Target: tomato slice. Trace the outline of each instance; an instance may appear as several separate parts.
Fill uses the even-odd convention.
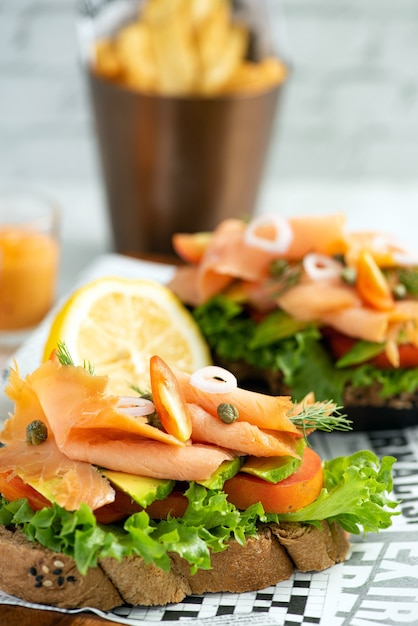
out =
[[[418,368],[418,349],[415,345],[411,344],[399,344],[398,347],[399,357],[400,361],[399,366],[401,368]],[[373,359],[373,364],[382,369],[389,368],[393,368],[387,357],[384,352]]]
[[[183,393],[179,384],[172,371],[162,358],[156,355],[150,358],[150,373],[152,397],[153,401],[162,424],[167,432],[184,442],[190,439],[192,431],[192,422]]]
[[[229,500],[239,509],[244,509],[260,501],[267,513],[287,513],[301,509],[315,500],[318,496],[323,486],[323,475],[322,462],[318,454],[307,446],[304,452],[301,466],[296,472],[284,480],[274,484],[268,482],[251,475],[239,473],[225,482],[224,488]]]
[[[104,524],[114,523],[120,521],[137,512],[143,510],[141,506],[133,501],[130,496],[121,491],[116,488],[115,495],[115,501],[95,510],[94,514],[98,522]],[[173,491],[166,498],[152,502],[145,510],[149,515],[151,519],[160,520],[167,519],[169,514],[173,517],[182,517],[184,514],[188,505],[188,499],[179,491]]]
[[[129,516],[137,512],[143,510],[141,506],[132,500],[130,496],[121,490],[115,488],[115,500],[93,511],[97,521],[102,524],[108,524],[123,520]]]
[[[338,360],[354,347],[357,340],[332,329],[327,328],[323,330],[323,334],[327,341],[334,359]],[[399,359],[399,368],[418,368],[418,347],[412,344],[405,343],[398,345]],[[381,369],[393,369],[393,366],[388,359],[384,351],[382,353],[368,360],[367,363],[370,363]]]
[[[211,241],[213,236],[211,232],[198,232],[196,233],[176,233],[173,237],[173,247],[177,254],[185,261],[194,264],[199,264]]]
[[[31,508],[35,511],[51,506],[51,502],[36,490],[29,485],[28,485],[17,475],[12,476],[12,472],[5,472],[0,474],[0,492],[6,500],[11,501],[17,500],[21,498],[27,498]]]
[[[36,490],[26,483],[17,475],[13,476],[11,471],[0,474],[0,492],[6,500],[11,501],[17,500],[21,498],[27,498],[30,507],[35,511],[51,506],[51,502]],[[105,505],[94,511],[94,515],[99,523],[106,524],[112,523],[123,519],[136,512],[141,510],[140,506],[133,502],[131,497],[119,490],[115,490],[115,498],[114,502]]]
[[[156,500],[149,505],[146,509],[146,511],[152,519],[167,519],[169,514],[173,517],[182,517],[187,509],[188,503],[188,498],[179,491],[173,491],[165,498],[161,500]]]

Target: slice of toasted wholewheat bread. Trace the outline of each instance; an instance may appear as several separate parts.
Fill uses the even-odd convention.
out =
[[[261,526],[257,538],[250,538],[243,547],[232,539],[226,551],[212,554],[212,569],[199,571],[192,576],[188,563],[177,555],[172,555],[171,572],[165,572],[153,565],[146,565],[140,556],[132,556],[119,561],[109,558],[100,560],[98,567],[89,569],[85,576],[79,573],[71,557],[52,552],[36,543],[29,542],[19,530],[12,531],[0,526],[0,588],[5,592],[30,602],[66,608],[92,607],[107,610],[125,604],[152,606],[179,602],[188,595],[222,591],[237,593],[264,589],[291,577],[295,567],[302,571],[320,571],[344,560],[349,548],[348,536],[337,524],[324,522],[320,529],[313,526],[300,524],[269,525]]]
[[[0,588],[5,592],[31,602],[67,608],[90,606],[108,610],[116,606],[123,604],[124,600],[101,568],[90,568],[86,576],[82,576],[79,572],[74,561],[71,557],[53,552],[37,543],[28,541],[22,533],[18,531],[12,532],[0,526]]]

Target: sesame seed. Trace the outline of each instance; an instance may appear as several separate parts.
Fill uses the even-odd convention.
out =
[[[53,563],[54,567],[58,568],[62,568],[64,567],[64,563],[63,562],[59,560],[55,560]]]
[[[45,573],[45,574],[49,573],[49,567],[45,565],[43,565],[41,569],[43,570],[41,571]]]
[[[43,586],[46,587],[51,587],[53,584],[51,580],[46,580],[43,582]]]
[[[33,567],[33,566],[29,568],[29,572],[32,576],[36,576],[37,575],[37,571],[35,567]]]

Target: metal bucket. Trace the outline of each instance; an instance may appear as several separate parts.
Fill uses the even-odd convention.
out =
[[[89,80],[103,176],[116,251],[127,253],[173,253],[171,242],[173,233],[212,230],[223,218],[248,216],[253,213],[261,181],[276,112],[280,86],[257,95],[217,98],[178,98],[143,95],[114,85],[90,73]]]

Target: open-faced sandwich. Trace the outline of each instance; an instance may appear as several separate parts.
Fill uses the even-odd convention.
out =
[[[347,429],[349,425],[332,402],[315,402],[311,394],[296,405],[289,397],[265,395],[239,388],[232,373],[214,365],[188,374],[170,368],[158,355],[150,359],[151,395],[135,390],[129,398],[107,394],[108,377],[95,375],[90,366],[75,366],[62,343],[54,356],[22,379],[16,364],[11,371],[6,392],[15,405],[0,434],[0,588],[27,601],[68,608],[89,606],[107,610],[122,604],[161,605],[179,601],[189,594],[222,591],[241,592],[266,588],[290,577],[296,568],[303,571],[320,571],[346,559],[350,533],[375,532],[390,526],[396,503],[390,499],[393,457],[377,458],[370,450],[324,462],[306,441],[311,430]]]
[[[212,350],[215,363],[225,366],[236,374],[241,384],[276,394],[289,394],[297,402],[312,390],[318,400],[329,398],[342,405],[357,429],[391,428],[418,423],[418,260],[389,235],[376,232],[348,232],[344,214],[331,215],[285,218],[275,215],[258,216],[248,222],[232,219],[224,221],[212,233],[178,234],[173,237],[174,249],[187,264],[179,269],[169,287],[193,310],[193,314]]]

